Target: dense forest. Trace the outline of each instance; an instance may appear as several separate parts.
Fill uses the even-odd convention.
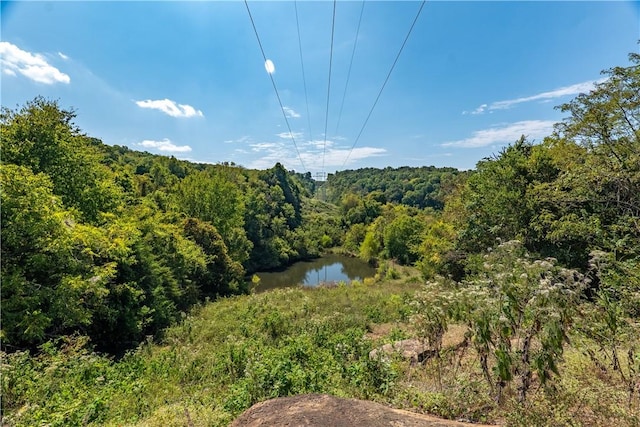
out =
[[[3,165],[2,170],[2,223],[3,327],[6,349],[35,348],[49,339],[72,333],[87,335],[100,351],[117,352],[136,345],[147,335],[155,335],[196,302],[249,291],[250,283],[245,277],[252,272],[282,267],[297,260],[318,256],[323,249],[343,244],[344,226],[335,207],[312,198],[316,185],[309,175],[286,171],[280,163],[265,171],[248,170],[233,164],[199,164],[103,144],[100,140],[87,136],[72,123],[76,113],[62,108],[58,102],[37,98],[16,111],[2,110]],[[351,204],[368,203],[374,192],[364,198],[329,183],[332,194],[345,200],[347,225],[366,222]],[[440,169],[414,170],[437,193]],[[380,215],[384,197],[376,197],[370,219]],[[406,186],[410,169],[403,168],[403,174],[392,178]]]
[[[565,425],[571,420],[540,408],[555,401],[572,408],[581,399],[561,400],[571,387],[562,383],[565,353],[575,347],[589,369],[629,400],[626,409],[591,408],[593,420],[614,418],[621,424],[638,425],[640,366],[638,319],[640,315],[640,54],[630,54],[631,66],[610,68],[594,89],[557,108],[567,116],[544,141],[534,142],[524,136],[467,172],[435,167],[341,170],[322,183],[277,164],[269,170],[250,170],[234,164],[198,164],[107,145],[83,133],[73,122],[76,113],[41,97],[16,110],[3,109],[1,119],[2,344],[10,374],[3,373],[3,412],[16,424],[48,420],[27,401],[47,394],[46,377],[21,387],[14,374],[38,376],[50,365],[65,357],[54,348],[94,358],[87,362],[133,376],[157,371],[138,366],[158,362],[160,351],[141,343],[155,340],[171,348],[171,337],[184,332],[193,343],[192,325],[207,323],[188,319],[194,306],[213,319],[218,309],[226,332],[208,338],[245,336],[242,348],[225,343],[215,364],[234,381],[218,387],[227,398],[215,423],[222,425],[252,404],[266,398],[306,392],[328,392],[384,400],[399,407],[419,399],[398,385],[399,367],[369,360],[362,336],[374,324],[395,321],[410,325],[395,335],[418,335],[438,354],[429,374],[437,379],[437,390],[421,395],[419,408],[446,416],[486,420],[490,412],[520,414],[506,421],[515,425]],[[210,303],[217,299],[251,292],[251,274],[318,256],[331,247],[380,266],[372,287],[317,291],[317,295],[285,293]],[[102,404],[85,413],[77,407],[73,424],[104,423],[108,412],[121,422],[137,422],[150,414],[150,408],[136,408],[133,415],[113,411],[101,394],[80,380],[74,392],[99,393]],[[478,381],[460,382],[455,352],[442,343],[453,324],[466,329],[456,350],[471,348]],[[451,401],[472,399],[470,390],[487,396],[471,414]],[[251,356],[268,348],[264,371],[252,371]],[[419,272],[398,289],[398,280],[406,269]],[[118,362],[109,357],[141,346]],[[84,344],[73,352],[64,343],[80,341]],[[312,347],[324,355],[323,361],[310,356]],[[350,313],[362,300],[363,315]],[[326,304],[336,304],[332,321]],[[445,388],[447,371],[454,377]],[[278,298],[293,298],[288,306]],[[528,404],[536,393],[538,405]],[[576,423],[590,422],[587,414]],[[437,397],[442,405],[428,405]]]
[[[2,110],[2,214],[3,344],[6,349],[34,348],[50,339],[71,333],[87,335],[100,351],[117,352],[135,345],[148,335],[155,335],[196,302],[249,291],[246,275],[260,269],[276,268],[299,259],[317,256],[322,247],[340,243],[331,218],[312,214],[308,190],[279,164],[268,170],[254,171],[227,164],[215,165],[195,164],[166,157],[132,151],[125,147],[103,145],[100,140],[86,136],[72,123],[76,113],[61,108],[57,102],[38,98],[16,111]]]
[[[460,173],[456,168],[438,168],[431,166],[429,167],[408,167],[394,168],[388,167],[384,169],[366,168],[355,170],[338,171],[328,175],[326,186],[329,194],[327,199],[337,204],[347,193],[352,193],[361,197],[377,192],[381,193],[376,196],[377,201],[401,204],[421,208],[427,208],[442,209],[444,196],[447,188],[447,183],[451,183],[454,177]]]

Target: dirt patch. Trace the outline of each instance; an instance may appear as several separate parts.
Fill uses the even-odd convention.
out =
[[[464,341],[466,332],[468,331],[468,327],[465,325],[453,324],[448,326],[447,330],[444,335],[442,344],[443,348],[451,347],[455,347]]]
[[[398,327],[400,324],[392,323],[385,323],[381,324],[374,324],[370,325],[371,331],[364,335],[371,340],[376,340],[381,339],[385,337],[391,333],[393,329]]]
[[[246,411],[232,423],[230,427],[315,426],[348,427],[360,426],[373,427],[449,427],[482,426],[478,424],[471,424],[437,418],[430,416],[387,407],[374,402],[333,397],[328,395],[310,394],[274,399],[256,404]]]

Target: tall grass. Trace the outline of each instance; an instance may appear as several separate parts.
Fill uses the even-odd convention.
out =
[[[22,352],[1,355],[3,425],[16,426],[48,425],[52,426],[95,425],[118,426],[225,426],[252,404],[274,397],[313,392],[380,401],[396,407],[435,414],[446,418],[497,423],[516,426],[640,426],[640,399],[610,366],[597,368],[589,356],[589,350],[597,350],[592,342],[572,337],[552,387],[541,385],[535,378],[527,402],[519,403],[515,393],[507,393],[499,404],[492,398],[473,347],[458,345],[464,340],[466,325],[449,325],[439,357],[414,366],[397,358],[369,360],[368,353],[383,343],[417,335],[412,320],[411,303],[422,284],[405,269],[399,269],[400,279],[314,289],[282,289],[254,295],[233,297],[198,307],[179,324],[167,330],[162,343],[147,342],[117,361],[91,352],[85,337],[70,337],[44,345],[37,356]]]
[[[375,344],[365,336],[375,323],[407,321],[409,313],[409,300],[417,285],[396,282],[384,284],[341,286],[311,290],[289,288],[256,295],[228,298],[197,308],[178,325],[167,330],[162,343],[147,342],[118,361],[91,352],[84,337],[74,337],[45,345],[36,357],[24,352],[3,355],[2,375],[3,421],[8,425],[187,425],[225,425],[254,403],[274,397],[314,392],[378,400],[390,395],[401,369],[393,363],[369,360],[368,354]]]

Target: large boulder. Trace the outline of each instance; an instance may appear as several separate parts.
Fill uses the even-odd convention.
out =
[[[301,426],[352,427],[356,426],[371,427],[466,427],[470,426],[483,427],[479,425],[440,419],[435,417],[387,407],[378,403],[353,399],[339,398],[327,395],[310,394],[290,397],[278,398],[256,404],[246,411],[232,423],[230,427],[264,427],[285,426],[296,427]]]

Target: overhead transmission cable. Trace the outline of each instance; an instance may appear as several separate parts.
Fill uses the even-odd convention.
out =
[[[361,23],[365,4],[365,0],[363,0],[362,3],[359,19],[357,27],[355,39],[349,66],[343,95],[340,108],[336,126],[335,133],[337,135],[340,124],[347,91],[349,83],[352,66],[358,40]]]
[[[312,141],[312,133],[310,115],[308,97],[307,87],[306,82],[306,75],[304,65],[300,31],[298,12],[297,5],[297,0],[294,3],[296,19],[297,31],[299,45],[299,49],[300,59],[302,71],[303,82],[305,97],[308,126],[308,130],[309,140]]]
[[[333,50],[334,32],[335,26],[336,4],[337,0],[334,0],[333,5],[333,15],[332,19],[331,40],[330,55],[329,68],[329,72],[327,90],[326,112],[325,115],[324,138],[323,148],[322,171],[324,175],[325,160],[326,152],[327,135],[328,121],[329,105],[330,97],[331,77],[332,63]]]
[[[381,95],[402,52],[408,40],[417,21],[426,2],[426,0],[423,0],[411,25],[408,32],[390,69],[378,94],[357,136],[342,166],[346,165],[348,160],[359,140],[370,118]]]
[[[284,118],[292,141],[296,150],[299,159],[302,166],[303,170],[307,170],[305,166],[299,151],[292,131],[283,105],[276,85],[273,76],[272,72],[267,72],[269,75],[275,92]],[[247,0],[244,0],[245,5],[260,48],[263,58],[263,59],[266,64],[267,59],[253,18]]]

